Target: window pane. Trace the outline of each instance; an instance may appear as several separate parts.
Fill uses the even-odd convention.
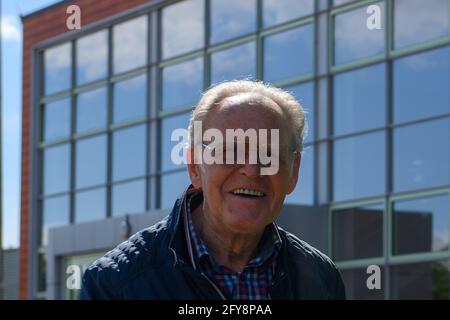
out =
[[[106,135],[102,135],[91,138],[79,140],[76,145],[76,189],[80,188],[92,186],[106,183],[107,146],[107,140]]]
[[[394,266],[391,268],[391,298],[397,300],[401,299],[410,300],[414,299],[423,300],[449,300],[450,276],[450,272],[449,261],[441,261],[427,262]]]
[[[114,123],[124,122],[143,117],[146,115],[147,97],[147,86],[146,75],[141,75],[141,76],[123,81],[118,82],[114,84],[114,90],[113,115]]]
[[[394,64],[394,121],[399,122],[411,120],[450,112],[450,50],[448,47],[396,60]]]
[[[43,156],[44,170],[43,191],[45,195],[55,193],[68,191],[70,184],[70,144],[61,145],[45,149]]]
[[[345,286],[346,296],[348,300],[384,300],[384,268],[380,267],[381,275],[380,283],[381,285],[381,289],[374,289],[370,290],[367,286],[367,281],[369,276],[367,273],[367,267],[363,268],[353,269],[348,269],[340,270],[341,275]]]
[[[312,14],[314,11],[314,0],[282,0],[284,1],[276,0],[263,0],[263,15],[264,27],[269,27],[278,24],[286,22],[296,18]]]
[[[184,171],[175,173],[168,174],[161,176],[161,204],[160,208],[165,209],[172,208],[177,198],[181,196],[181,195],[190,184],[191,183],[188,175],[187,171]]]
[[[46,104],[44,107],[44,139],[46,141],[70,137],[70,129],[71,109],[70,105],[71,101],[69,97],[64,99],[60,100]]]
[[[46,95],[47,95],[71,88],[71,64],[72,60],[71,55],[71,43],[66,43],[61,45],[45,50],[44,55],[44,69],[45,86],[44,91]]]
[[[177,165],[172,161],[171,154],[173,148],[183,141],[179,140],[180,141],[171,141],[171,137],[172,133],[175,129],[185,129],[187,130],[189,122],[190,117],[190,113],[186,113],[181,115],[165,118],[161,120],[161,143],[160,141],[161,149],[161,170],[165,171],[178,168],[184,168],[186,164],[182,163]]]
[[[284,88],[293,94],[295,98],[299,101],[301,105],[304,109],[306,113],[306,118],[308,130],[304,143],[312,142],[314,139],[314,132],[315,128],[314,121],[314,86],[312,82],[308,83],[302,84],[290,87]]]
[[[107,76],[108,58],[108,33],[106,29],[81,38],[77,42],[77,84],[82,84],[105,78]]]
[[[381,29],[376,29],[370,30],[367,26],[367,20],[369,16],[366,12],[367,6],[364,6],[358,9],[335,16],[334,27],[334,60],[335,64],[343,64],[354,60],[371,57],[383,53],[385,49],[384,36],[385,32],[384,13],[384,2],[375,3],[380,7],[381,11],[382,22]]]
[[[394,129],[394,191],[399,192],[450,184],[450,147],[449,143],[450,131],[450,119],[446,119],[434,121]]]
[[[248,0],[244,1],[240,0],[213,0],[210,2],[211,10],[211,37],[210,39],[211,43],[217,43],[242,35],[254,32],[256,28],[256,0]]]
[[[449,36],[449,13],[450,9],[448,0],[430,0],[426,1],[420,0],[394,0],[394,29],[395,47],[399,48],[408,46],[441,37]]]
[[[305,26],[266,37],[264,40],[264,80],[270,82],[274,82],[291,78],[307,74],[313,72],[313,25],[309,24]]]
[[[333,187],[333,198],[337,201],[368,197],[383,194],[385,190],[385,175],[386,171],[385,150],[385,132],[378,132],[355,137],[336,140],[334,144]]]
[[[146,182],[147,181],[143,180],[136,181],[114,185],[112,191],[112,206],[113,216],[118,216],[126,214],[141,213],[145,212],[146,194]]]
[[[203,47],[204,41],[204,0],[189,0],[165,7],[162,11],[162,55],[164,59],[172,56],[177,55]]]
[[[333,94],[334,104],[334,133],[337,135],[350,133],[384,126],[386,122],[386,112],[385,65],[381,64],[376,66],[360,69],[354,71],[336,75],[334,78]]]
[[[147,16],[142,16],[135,19],[121,23],[113,27],[113,69],[115,74],[143,66],[147,63],[147,46],[148,42],[147,31]]]
[[[162,109],[166,109],[192,106],[196,103],[200,96],[203,88],[203,58],[198,58],[180,64],[167,67],[163,69],[162,75],[163,79],[162,98]]]
[[[75,197],[75,223],[79,223],[84,222],[104,219],[106,216],[106,188],[101,188],[88,191],[78,192]]]
[[[256,47],[254,42],[251,42],[240,45],[218,52],[211,54],[211,84],[228,80],[243,79],[247,78],[256,79]]]
[[[113,180],[116,181],[134,177],[141,176],[146,174],[147,145],[146,132],[146,126],[144,125],[137,126],[117,131],[113,133]]]
[[[393,254],[404,254],[444,250],[448,250],[449,240],[449,196],[446,194],[432,197],[401,201],[396,201],[393,206]]]
[[[384,210],[382,205],[370,205],[354,208],[337,210],[333,212],[333,258],[342,261],[354,259],[359,259],[377,257],[383,257],[383,212]]]
[[[301,204],[312,205],[314,201],[314,147],[305,147],[305,148],[302,154],[300,172],[298,181],[296,187],[292,193],[288,195],[285,199],[285,204]]]
[[[48,198],[43,201],[43,206],[42,229],[42,245],[47,245],[48,241],[48,232],[49,228],[54,227],[60,225],[69,224],[69,195],[57,197]]]
[[[80,133],[93,130],[105,128],[107,123],[107,95],[106,88],[101,88],[82,93],[77,96],[77,119],[76,123],[77,133]]]

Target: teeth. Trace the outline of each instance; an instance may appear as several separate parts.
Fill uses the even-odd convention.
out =
[[[261,192],[254,190],[242,188],[232,191],[234,192],[232,193],[236,195],[241,194],[255,196],[261,197],[265,195]]]

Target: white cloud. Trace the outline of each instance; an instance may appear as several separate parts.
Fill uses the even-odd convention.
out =
[[[2,20],[1,21],[2,39],[8,41],[13,41],[20,42],[22,38],[20,27],[20,25],[17,18],[12,16],[4,16]]]
[[[164,58],[169,57],[202,47],[204,42],[204,2],[201,0],[191,0],[189,1],[183,1],[167,7],[162,12],[162,28],[163,32],[162,47]]]
[[[365,7],[348,12],[341,15],[337,15],[335,19],[335,43],[338,60],[340,55],[344,56],[343,60],[348,58],[355,59],[367,57],[382,52],[384,47],[384,30],[369,30],[367,27],[367,20],[368,16]],[[384,12],[383,3],[380,3],[381,11]],[[382,27],[383,29],[385,25],[383,18]]]
[[[398,47],[408,46],[417,43],[439,37],[448,35],[449,22],[448,15],[449,5],[448,0],[431,0],[425,1],[421,0],[395,1],[396,7],[395,24],[394,29],[395,31],[396,43]]]

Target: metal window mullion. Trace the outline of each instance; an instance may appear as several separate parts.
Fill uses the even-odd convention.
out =
[[[385,157],[386,165],[386,169],[385,194],[386,192],[383,235],[383,251],[385,263],[384,278],[384,284],[385,288],[384,293],[384,298],[389,301],[391,297],[390,261],[392,246],[393,233],[392,208],[389,195],[393,189],[393,131],[392,127],[389,126],[393,121],[393,62],[389,58],[385,64],[385,116],[386,134],[385,132],[386,146],[386,153]],[[386,34],[386,42],[389,43],[390,36]],[[388,8],[390,4],[386,2],[386,8]],[[389,47],[387,47],[385,52],[389,52]]]
[[[211,5],[210,0],[204,0],[204,35],[203,58],[203,85],[202,87],[205,91],[210,85],[210,71],[211,69],[210,56],[208,53],[208,48],[210,44],[210,40],[211,26],[210,22],[211,20],[211,15],[210,13],[211,9]]]
[[[154,141],[155,143],[155,147],[157,151],[161,150],[161,120],[159,115],[162,110],[162,85],[163,81],[162,76],[162,70],[163,66],[161,65],[162,55],[162,44],[163,40],[162,33],[163,35],[162,20],[162,9],[158,11],[158,19],[157,24],[158,30],[156,31],[158,36],[158,44],[157,57],[155,66],[156,70],[156,83],[154,87],[156,92],[155,103],[156,101],[156,107],[155,118],[152,123],[154,130],[152,131],[156,133]],[[155,201],[153,208],[160,208],[161,200],[161,176],[157,173],[155,177],[152,181],[155,187],[153,196]],[[156,171],[159,172],[161,167],[161,156],[158,151],[155,163]],[[157,172],[152,172],[153,175]]]
[[[152,33],[153,27],[153,23],[152,14],[151,12],[147,14],[147,58],[146,87],[146,117],[147,121],[146,126],[146,167],[145,190],[144,195],[145,193],[144,205],[146,211],[150,210],[150,180],[149,176],[151,171],[150,166],[151,153],[152,141],[151,128],[150,126],[151,122],[149,121],[151,113],[151,103],[153,95],[152,88],[150,84],[151,80],[151,72],[152,68],[150,67],[153,60],[152,52],[152,48],[154,33]]]
[[[70,97],[71,99],[70,106],[71,104],[71,109],[70,142],[70,177],[69,175],[70,183],[70,196],[69,209],[70,207],[69,216],[69,224],[75,223],[75,198],[76,178],[76,142],[73,138],[76,132],[77,119],[76,114],[77,114],[76,109],[77,95],[73,94],[73,89],[75,88],[77,79],[76,74],[77,57],[76,52],[76,40],[72,40],[72,62],[71,69],[72,73],[71,82],[71,91],[72,93]]]
[[[115,84],[111,80],[113,73],[113,57],[114,53],[113,48],[113,28],[111,25],[108,29],[108,77],[109,79],[107,89],[107,134],[107,159],[106,168],[107,172],[106,183],[106,218],[110,218],[112,215],[112,191],[113,187],[112,174],[112,138],[113,136],[112,131],[110,128],[113,122],[113,88]]]
[[[264,37],[261,32],[263,28],[262,5],[262,0],[257,0],[257,19],[256,41],[255,46],[256,44],[256,60],[256,73],[255,75],[257,80],[264,80]]]

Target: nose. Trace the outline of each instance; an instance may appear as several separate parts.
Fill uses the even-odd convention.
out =
[[[246,175],[249,178],[255,178],[259,176],[260,176],[260,166],[257,164],[251,164],[247,162],[246,163],[246,164],[241,165],[239,169],[239,173],[242,174]]]

